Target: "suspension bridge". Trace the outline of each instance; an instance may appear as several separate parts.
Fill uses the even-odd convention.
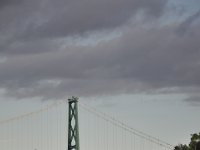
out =
[[[173,150],[173,146],[157,138],[151,136],[135,129],[116,119],[109,115],[99,111],[85,103],[78,101],[77,97],[73,97],[66,101],[67,100],[58,101],[39,110],[5,120],[0,121],[0,150],[73,150],[71,149],[78,150]]]

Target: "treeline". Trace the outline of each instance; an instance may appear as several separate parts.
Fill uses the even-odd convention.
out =
[[[200,133],[197,134],[196,132],[195,134],[191,134],[191,140],[189,144],[188,145],[184,144],[180,144],[174,147],[174,150],[200,150]]]

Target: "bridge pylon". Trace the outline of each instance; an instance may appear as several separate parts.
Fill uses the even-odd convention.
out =
[[[79,132],[78,115],[78,98],[73,96],[71,97],[73,98],[68,99],[69,106],[68,121],[68,150],[79,150]]]

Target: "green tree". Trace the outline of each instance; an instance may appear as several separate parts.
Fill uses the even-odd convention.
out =
[[[198,146],[200,142],[200,133],[198,134],[196,133],[191,135],[191,140],[189,144],[189,150],[197,150],[199,149],[196,149],[200,147]]]
[[[174,150],[200,150],[200,133],[196,134],[198,133],[193,133],[195,134],[191,134],[191,140],[188,146],[185,144],[186,145],[180,144],[174,147]]]
[[[186,145],[180,144],[176,146],[175,145],[174,150],[189,150],[188,146]]]

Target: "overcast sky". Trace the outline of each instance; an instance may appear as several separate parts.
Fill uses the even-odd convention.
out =
[[[1,107],[13,105],[21,101],[16,100],[24,100],[28,101],[27,105],[29,108],[35,99],[44,100],[50,100],[62,99],[74,95],[82,98],[85,100],[90,99],[97,106],[113,113],[122,107],[120,99],[123,97],[123,102],[141,107],[145,106],[145,113],[152,112],[151,116],[138,116],[142,121],[155,114],[162,113],[160,109],[153,113],[155,107],[165,108],[169,111],[170,106],[173,106],[171,113],[172,118],[168,120],[168,126],[175,131],[175,126],[170,126],[171,122],[177,121],[177,126],[184,124],[183,129],[177,132],[173,140],[178,140],[183,132],[188,135],[196,129],[200,129],[200,123],[198,115],[200,106],[200,0],[194,0],[96,0],[0,0],[0,97]],[[126,113],[134,113],[131,107],[125,111],[122,111],[121,117],[126,116]],[[191,118],[191,124],[186,124],[181,117],[187,118]],[[155,124],[162,118],[154,115],[155,119]],[[185,137],[173,143],[187,141]],[[142,123],[137,125],[142,130],[147,128],[141,125]],[[180,113],[173,116],[178,108],[180,108]],[[167,134],[167,140],[172,138]],[[162,136],[158,132],[154,135]],[[131,119],[134,127],[134,118]]]

